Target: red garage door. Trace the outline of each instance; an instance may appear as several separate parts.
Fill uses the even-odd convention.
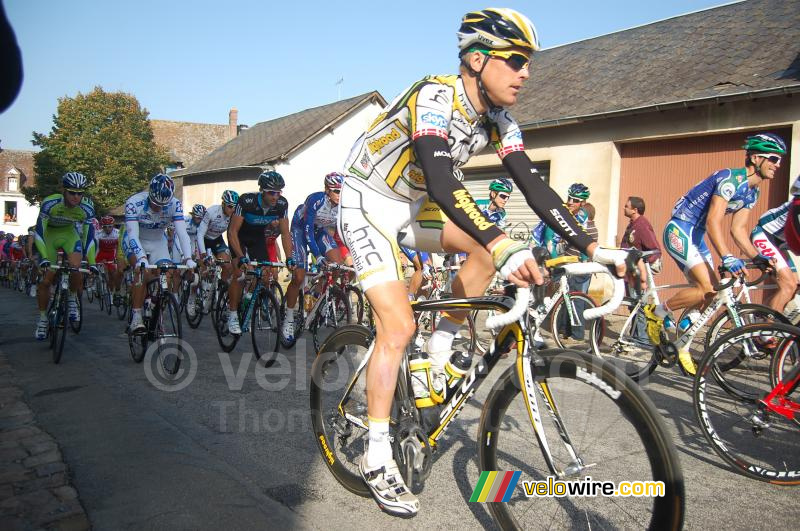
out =
[[[629,196],[638,196],[644,198],[646,205],[645,216],[650,220],[659,239],[675,202],[694,185],[718,169],[729,167],[742,167],[744,163],[744,153],[741,148],[745,137],[757,131],[673,139],[626,143],[621,145],[621,187],[619,211],[619,240],[629,221],[624,217],[622,206]],[[762,183],[760,198],[751,215],[751,224],[755,225],[758,218],[765,210],[779,205],[787,199],[789,182],[789,161],[786,155],[774,181]],[[684,283],[684,278],[671,258],[666,257],[664,271],[656,278],[659,285]],[[791,137],[791,128],[776,128],[771,130],[788,141]],[[728,246],[738,253],[738,248],[728,235]],[[730,216],[726,216],[725,231],[729,235]],[[721,262],[709,243],[717,265]]]

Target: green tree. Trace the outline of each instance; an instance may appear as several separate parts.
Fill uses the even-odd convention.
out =
[[[104,213],[116,206],[122,205],[130,195],[143,189],[150,178],[168,163],[167,151],[155,144],[147,112],[133,95],[120,92],[106,92],[100,87],[87,94],[78,93],[75,98],[65,97],[59,99],[57,113],[53,118],[54,124],[49,134],[33,133],[33,144],[43,148],[33,156],[37,178],[35,186],[24,189],[25,197],[32,203],[61,190],[61,178],[67,171],[78,171],[86,176],[90,184],[89,194],[94,201],[98,213]]]

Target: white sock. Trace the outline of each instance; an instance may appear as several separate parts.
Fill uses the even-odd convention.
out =
[[[286,320],[293,321],[294,319],[294,313],[296,309],[297,305],[297,303],[296,302],[295,307],[288,307],[288,305],[287,304],[285,315]]]
[[[369,440],[367,450],[367,467],[371,469],[389,461],[392,457],[392,452],[389,437],[389,418],[380,420],[369,417]]]
[[[441,330],[442,329],[438,329],[433,332],[427,342],[425,350],[430,354],[434,354],[439,352],[451,350],[454,339],[454,333]]]

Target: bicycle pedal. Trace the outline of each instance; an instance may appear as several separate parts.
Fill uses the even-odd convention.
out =
[[[659,354],[659,359],[658,361],[660,366],[667,368],[673,367],[678,362],[678,350],[672,342],[668,342],[657,346],[657,350]]]

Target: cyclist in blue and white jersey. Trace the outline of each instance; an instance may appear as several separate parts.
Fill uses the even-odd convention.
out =
[[[209,263],[215,258],[219,260],[229,262],[222,265],[222,280],[229,284],[233,268],[229,248],[222,236],[227,231],[230,224],[231,217],[234,213],[239,199],[238,193],[232,190],[225,190],[221,197],[221,203],[213,205],[207,209],[197,230],[196,237],[200,257],[205,263]],[[231,333],[235,333],[235,328]],[[211,303],[207,300],[206,304]]]
[[[192,256],[195,257],[200,258],[199,247],[197,241],[198,228],[200,225],[206,213],[206,209],[204,205],[200,204],[195,204],[192,209],[190,215],[185,218],[186,224],[186,230],[190,240],[192,248]]]
[[[715,297],[714,284],[717,280],[710,252],[703,239],[707,231],[712,244],[722,258],[724,267],[733,274],[743,273],[744,264],[741,259],[733,255],[724,238],[723,219],[728,214],[732,214],[731,235],[745,257],[769,263],[769,258],[761,254],[750,242],[748,224],[750,212],[759,198],[759,186],[763,181],[772,179],[780,166],[781,158],[786,152],[786,145],[779,136],[768,132],[747,137],[743,147],[746,151],[745,167],[719,170],[698,184],[676,202],[670,220],[663,231],[663,240],[666,250],[689,280],[691,287],[683,289],[661,304],[645,306],[644,312],[648,322],[648,334],[655,345],[660,342],[660,329],[665,324],[672,326],[671,312],[696,305],[702,311]],[[678,359],[683,370],[692,376],[695,372],[695,366],[688,351],[679,351]]]
[[[419,251],[402,246],[400,246],[401,252],[405,255],[409,262],[415,268],[408,285],[409,300],[416,300],[420,295],[420,290],[424,280],[431,279],[432,273],[431,274],[432,261],[429,253],[424,251]]]
[[[310,251],[320,266],[326,261],[342,263],[342,254],[335,240],[337,227],[339,196],[344,178],[341,173],[333,172],[324,177],[324,191],[311,193],[303,203],[296,208],[291,221],[291,231],[293,252],[292,257],[295,268],[292,275],[292,279],[286,291],[286,310],[282,330],[282,335],[285,342],[290,343],[294,340],[294,313],[297,308],[300,290],[303,284],[307,265],[306,252]]]
[[[787,244],[784,232],[786,222],[793,199],[800,196],[800,175],[792,185],[791,192],[792,198],[778,207],[769,210],[763,213],[750,236],[752,243],[758,252],[774,261],[774,266],[778,288],[774,293],[769,303],[770,307],[782,313],[786,305],[793,296],[798,284],[795,265],[790,259],[785,256],[783,250]]]
[[[123,250],[131,266],[139,266],[171,260],[165,231],[171,222],[174,226],[175,236],[180,242],[180,249],[190,250],[191,246],[185,223],[181,201],[174,197],[174,181],[166,174],[157,174],[151,179],[147,190],[133,195],[125,203],[125,233],[123,237]],[[142,310],[147,281],[154,277],[153,273],[145,272],[143,282],[135,282],[132,291],[132,317],[130,327],[131,333],[143,330]],[[182,254],[186,265],[192,268],[196,265],[188,251]]]

